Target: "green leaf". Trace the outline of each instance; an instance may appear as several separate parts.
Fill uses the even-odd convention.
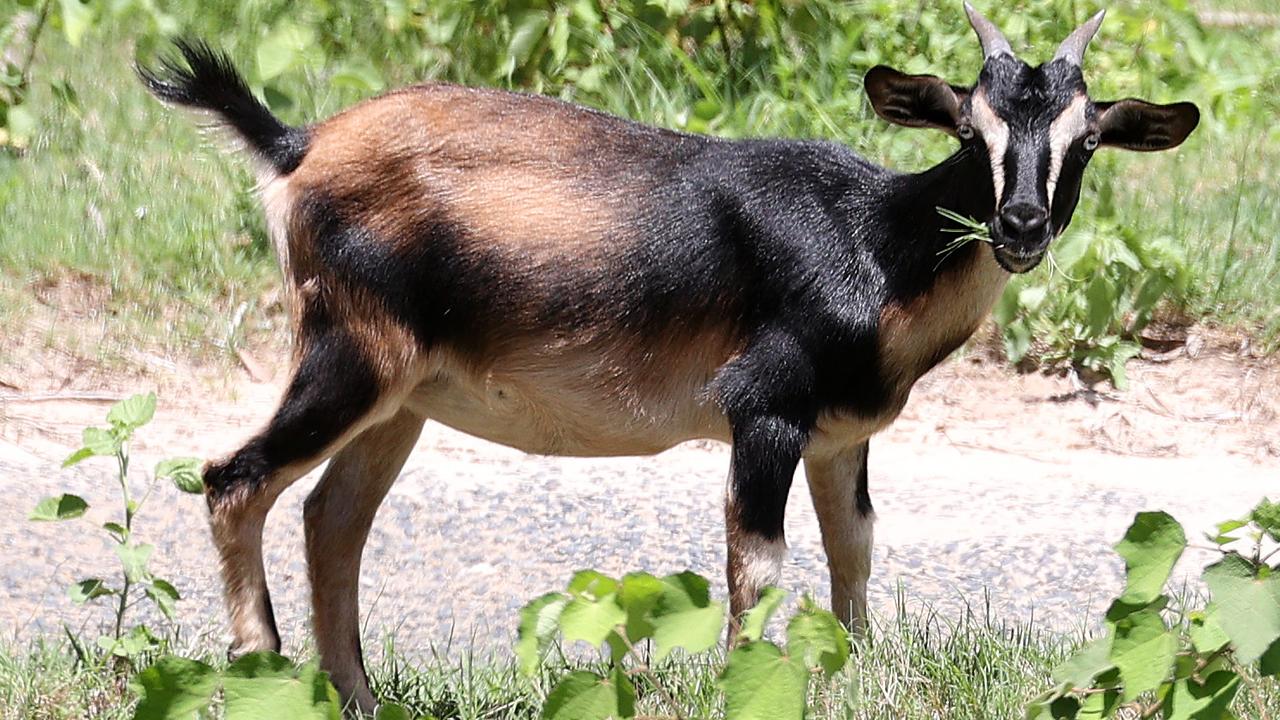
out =
[[[273,652],[259,652],[243,656],[226,669],[223,687],[227,720],[247,720],[259,718],[283,718],[341,720],[341,700],[326,675],[313,664],[296,667],[287,659]]]
[[[653,637],[655,643],[654,662],[660,662],[676,647],[681,647],[691,652],[700,652],[711,648],[719,641],[724,622],[723,604],[709,600],[709,582],[690,571],[662,578],[663,593],[652,611],[650,618],[654,628]]]
[[[158,463],[155,469],[155,478],[160,479],[169,479],[177,489],[185,493],[203,494],[203,484],[200,466],[201,462],[198,458],[188,457],[179,457],[164,460]]]
[[[510,56],[514,61],[514,67],[521,67],[529,60],[533,50],[543,36],[550,23],[550,16],[544,11],[535,11],[531,10],[523,13],[513,21],[513,29],[508,49]]]
[[[117,640],[109,636],[98,637],[97,643],[100,648],[116,657],[133,658],[147,651],[152,650],[160,646],[160,640],[145,626],[140,625],[135,627],[128,633]]]
[[[385,83],[377,70],[367,61],[353,60],[348,61],[339,67],[330,79],[330,83],[336,87],[350,87],[365,93],[378,93],[385,87]]]
[[[79,462],[87,457],[98,456],[114,456],[122,446],[122,440],[118,434],[109,430],[93,427],[86,427],[82,432],[82,442],[83,446],[64,461],[63,468]]]
[[[133,715],[134,720],[168,720],[172,718],[191,718],[197,713],[208,708],[219,681],[216,671],[209,666],[198,661],[168,655],[160,659],[150,667],[138,674],[133,683],[135,690],[140,698]]]
[[[271,80],[296,66],[303,60],[307,51],[316,43],[315,30],[286,22],[278,25],[259,45],[257,51],[257,65],[260,79],[265,82]]]
[[[1119,703],[1121,694],[1118,690],[1109,690],[1105,692],[1092,694],[1086,697],[1075,716],[1076,720],[1101,720],[1112,716],[1115,709]]]
[[[181,598],[175,587],[168,581],[154,577],[144,588],[144,592],[155,604],[168,620],[174,620],[176,602]]]
[[[1088,309],[1088,331],[1090,336],[1097,337],[1106,333],[1110,327],[1116,311],[1116,301],[1114,289],[1111,283],[1104,274],[1099,273],[1088,285],[1086,291],[1086,297]]]
[[[122,542],[128,539],[130,532],[126,527],[114,522],[105,522],[102,527],[110,533],[116,536],[116,538]]]
[[[1259,672],[1263,677],[1274,676],[1280,676],[1280,638],[1272,643],[1269,649],[1262,654],[1259,661]]]
[[[79,47],[82,39],[87,30],[92,26],[94,19],[94,14],[91,6],[79,0],[59,0],[63,29],[69,43],[74,47]]]
[[[407,709],[400,705],[392,703],[380,703],[374,716],[374,720],[414,720]]]
[[[542,717],[547,720],[603,720],[607,718],[630,718],[635,716],[634,702],[635,698],[634,687],[624,673],[616,667],[608,678],[584,671],[575,671],[563,677],[547,697],[543,710]]]
[[[122,427],[133,430],[147,424],[153,418],[156,407],[156,397],[154,393],[134,395],[115,404],[110,410],[107,417],[108,422],[113,426]]]
[[[651,612],[661,598],[665,586],[658,578],[646,573],[631,573],[622,578],[621,586],[616,595],[617,601],[627,614],[626,629],[626,637],[634,644],[651,637],[655,628],[649,618]]]
[[[1059,720],[1076,719],[1080,710],[1080,703],[1075,697],[1067,696],[1060,696],[1051,692],[1035,700],[1029,705],[1026,720]]]
[[[752,642],[731,651],[719,680],[725,694],[725,720],[778,720],[799,719],[804,717],[809,674],[806,668],[792,658],[784,656],[776,646],[767,642]]]
[[[1122,701],[1128,702],[1137,698],[1141,693],[1154,690],[1171,675],[1175,654],[1178,648],[1178,637],[1166,628],[1158,610],[1147,609],[1130,614],[1115,624],[1115,636],[1112,643],[1111,659],[1119,671],[1123,687]]]
[[[1230,638],[1235,648],[1236,659],[1243,664],[1254,663],[1280,636],[1280,574],[1272,574],[1265,578],[1256,578],[1254,565],[1238,555],[1232,554],[1205,569],[1203,577],[1213,596],[1212,608],[1208,614]]]
[[[567,641],[582,640],[597,648],[615,628],[627,620],[627,614],[618,604],[613,594],[609,594],[597,600],[583,594],[574,598],[564,607],[559,619],[560,628]]]
[[[1181,680],[1174,684],[1172,690],[1166,698],[1164,707],[1166,720],[1217,720],[1228,717],[1226,712],[1239,688],[1241,677],[1235,673],[1230,671],[1221,671],[1211,674],[1202,685],[1191,678]]]
[[[132,582],[141,582],[148,577],[147,564],[150,556],[154,550],[154,546],[147,544],[136,545],[116,544],[114,549],[122,564],[126,577]]]
[[[62,494],[57,496],[49,497],[42,499],[31,512],[28,519],[34,521],[58,521],[72,519],[82,516],[89,507],[86,501],[76,495],[70,494]]]
[[[817,608],[808,603],[807,607],[793,617],[787,628],[788,642],[787,649],[790,656],[801,661],[806,669],[820,667],[828,677],[839,671],[848,659],[850,652],[848,633],[836,617],[828,611]]]
[[[787,592],[772,586],[763,587],[756,605],[742,615],[739,632],[737,637],[739,641],[756,641],[762,639],[764,630],[770,620],[787,596]]]
[[[1202,613],[1197,617],[1192,617],[1189,629],[1190,638],[1196,651],[1203,654],[1215,652],[1230,642],[1230,638],[1221,627],[1215,618],[1210,615]]]
[[[115,594],[114,590],[106,586],[100,578],[89,578],[77,582],[69,586],[67,592],[71,600],[77,604],[83,604],[99,597]]]
[[[1055,682],[1065,691],[1092,687],[1093,679],[1115,665],[1110,659],[1112,642],[1111,637],[1100,637],[1087,644],[1054,670],[1052,675]]]
[[[86,459],[95,455],[92,449],[85,447],[81,447],[64,460],[61,467],[66,468],[74,465]]]
[[[560,615],[570,598],[560,593],[548,593],[524,606],[520,612],[520,619],[516,652],[523,673],[530,676],[535,674],[541,661],[542,653],[550,639],[555,633],[559,625]]]
[[[1185,548],[1186,538],[1182,528],[1171,516],[1163,512],[1144,512],[1138,514],[1122,540],[1115,547],[1115,551],[1125,559],[1127,580],[1125,590],[1119,599],[1126,604],[1145,604],[1154,600],[1160,595],[1173,567]]]
[[[569,593],[575,595],[585,594],[595,598],[600,598],[617,592],[618,581],[595,570],[583,570],[576,572],[567,587]]]
[[[1250,517],[1273,541],[1280,542],[1280,503],[1274,503],[1264,497],[1251,512]]]

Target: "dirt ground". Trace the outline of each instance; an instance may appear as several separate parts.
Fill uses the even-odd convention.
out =
[[[953,614],[987,599],[1000,619],[1067,631],[1091,624],[1120,585],[1124,568],[1108,549],[1140,509],[1167,509],[1193,533],[1245,511],[1263,494],[1280,495],[1280,365],[1191,341],[1177,359],[1132,363],[1130,390],[1086,389],[1074,377],[1017,374],[975,356],[953,359],[922,380],[897,423],[872,441],[871,484],[879,518],[871,595],[874,611],[890,614],[899,595],[912,607],[931,606]],[[717,443],[691,443],[649,458],[567,459],[531,456],[430,425],[376,523],[366,554],[362,586],[368,638],[394,630],[401,648],[502,647],[512,638],[516,611],[525,601],[563,585],[574,570],[675,572],[688,568],[712,577],[723,594],[723,533],[719,506],[728,463],[726,449]],[[231,451],[270,415],[285,374],[283,362],[247,357],[242,368],[192,368],[172,359],[140,353],[133,372],[103,371],[70,356],[12,347],[0,375],[0,535],[6,551],[0,570],[0,634],[25,638],[61,627],[93,627],[106,621],[104,610],[72,607],[64,592],[72,581],[111,569],[115,560],[92,526],[108,519],[115,497],[110,464],[93,460],[65,472],[58,464],[77,445],[81,427],[101,423],[112,399],[155,388],[160,408],[133,448],[138,484],[158,458],[176,455],[212,457]],[[140,538],[157,545],[154,565],[184,593],[180,612],[185,632],[215,636],[222,632],[219,587],[200,498],[158,488],[138,520]],[[307,594],[299,508],[314,475],[284,494],[268,526],[268,569],[287,648],[305,631]],[[817,525],[803,481],[797,478],[788,507],[786,589],[826,596],[827,582]],[[38,498],[66,490],[83,494],[92,504],[87,523],[35,524],[24,519]],[[1208,557],[1189,550],[1178,572],[1191,576]]]

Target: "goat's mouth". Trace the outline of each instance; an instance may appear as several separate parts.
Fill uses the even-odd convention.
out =
[[[993,254],[998,264],[1008,272],[1017,274],[1029,272],[1039,265],[1047,251],[1043,249],[1029,251],[1004,244],[997,240],[993,244]]]

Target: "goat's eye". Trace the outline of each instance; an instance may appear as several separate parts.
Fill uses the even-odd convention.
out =
[[[1098,134],[1094,133],[1087,136],[1083,142],[1083,146],[1086,151],[1093,151],[1098,147],[1100,138]]]
[[[974,138],[974,131],[971,125],[966,124],[958,125],[957,132],[958,137],[964,140],[968,140]]]

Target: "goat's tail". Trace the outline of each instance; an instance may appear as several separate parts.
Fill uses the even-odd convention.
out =
[[[200,40],[178,39],[174,44],[181,57],[162,58],[158,70],[137,65],[135,69],[142,82],[153,95],[165,102],[212,113],[224,124],[234,130],[253,152],[282,174],[290,173],[298,166],[307,152],[308,136],[306,130],[285,125],[252,93],[243,77],[235,68],[229,57]]]

